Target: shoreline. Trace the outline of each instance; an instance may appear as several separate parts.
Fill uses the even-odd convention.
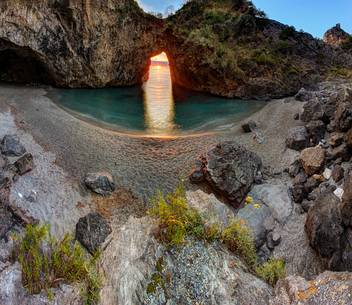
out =
[[[226,132],[202,135],[194,135],[189,137],[163,138],[133,137],[103,128],[79,119],[61,108],[46,95],[46,90],[41,88],[14,86],[0,86],[2,93],[0,100],[0,110],[7,106],[11,108],[19,127],[30,133],[39,144],[56,155],[56,163],[64,169],[72,177],[79,179],[90,171],[107,170],[112,173],[119,186],[130,190],[135,194],[145,200],[154,194],[155,190],[169,191],[173,189],[181,179],[187,178],[195,159],[201,154],[206,152],[208,148],[220,141],[235,140],[255,152],[262,158],[265,165],[281,170],[289,165],[294,156],[285,153],[285,140],[288,128],[298,124],[293,118],[294,114],[300,111],[302,103],[296,101],[292,98],[272,101],[255,113],[237,123]],[[242,132],[241,124],[249,120],[254,120],[258,123],[261,133],[265,138],[264,143],[260,144],[254,140],[252,133],[246,134]]]

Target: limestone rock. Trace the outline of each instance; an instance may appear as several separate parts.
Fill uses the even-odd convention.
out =
[[[99,172],[95,173],[88,173],[84,179],[84,182],[87,187],[96,193],[106,196],[106,195],[110,195],[115,189],[115,184],[113,178],[111,174],[106,172]]]
[[[286,139],[286,143],[287,147],[296,150],[300,150],[306,148],[309,144],[309,135],[308,135],[306,127],[302,126],[298,126],[300,127],[294,127],[289,130],[289,133],[287,138]]]
[[[302,151],[299,158],[302,165],[307,175],[311,176],[320,172],[324,164],[325,158],[325,150],[319,146],[308,148],[307,148]]]
[[[89,252],[93,254],[99,249],[106,239],[108,235],[112,232],[111,228],[107,221],[98,213],[91,213],[86,216],[81,218],[80,218],[76,226],[76,238]]]
[[[312,280],[309,281],[299,276],[289,276],[283,280],[279,281],[275,289],[275,297],[270,301],[269,305],[333,305],[337,304],[342,305],[351,305],[351,299],[350,292],[352,288],[352,274],[347,272],[341,273],[325,271]]]
[[[6,135],[3,139],[1,143],[1,152],[6,156],[11,156],[11,157],[23,155],[26,151],[25,147],[22,145],[17,135]]]
[[[223,196],[233,205],[238,206],[242,203],[246,195],[250,190],[256,176],[262,165],[261,159],[254,153],[249,151],[245,148],[235,142],[228,141],[220,143],[206,154],[205,174],[207,182],[213,187],[214,191]]]

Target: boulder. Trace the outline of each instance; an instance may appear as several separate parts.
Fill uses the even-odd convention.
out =
[[[26,151],[25,147],[22,145],[17,135],[6,135],[3,139],[1,143],[1,151],[5,156],[9,156],[13,157],[18,156],[22,156]]]
[[[214,191],[226,198],[233,206],[239,206],[244,201],[245,197],[252,187],[255,178],[262,165],[261,159],[254,153],[249,151],[244,147],[232,141],[227,141],[217,145],[209,151],[204,159],[205,165],[204,163],[206,181],[211,185]]]
[[[86,216],[79,219],[78,223],[76,225],[76,239],[92,254],[99,250],[101,246],[109,235],[110,235],[112,231],[110,226],[106,220],[100,214],[96,213],[91,213]]]
[[[306,127],[302,126],[297,126],[299,127],[294,127],[290,129],[288,133],[288,137],[286,139],[286,144],[288,148],[296,150],[301,150],[309,146],[309,135],[308,135]]]
[[[331,149],[331,148],[328,149],[327,154],[328,159],[331,160],[341,159],[343,161],[349,161],[349,160],[351,156],[351,152],[349,148],[345,143],[341,144],[341,145]]]
[[[18,174],[21,175],[22,175],[32,170],[34,165],[33,161],[33,157],[31,153],[26,153],[26,154],[19,158],[14,164],[14,165],[16,168]]]
[[[314,97],[314,93],[305,89],[306,88],[301,88],[297,94],[296,93],[295,98],[297,101],[306,102],[313,98]]]
[[[335,114],[335,123],[338,130],[345,132],[352,128],[352,98],[350,95],[349,100],[347,97],[345,100],[338,103],[337,108]]]
[[[335,182],[337,182],[341,181],[344,177],[345,172],[342,166],[337,164],[337,165],[334,166],[332,172],[332,177]]]
[[[339,208],[339,199],[332,193],[326,193],[321,194],[316,200],[313,206],[309,209],[305,225],[305,229],[309,239],[311,247],[323,258],[331,258],[336,251],[339,251],[340,247],[340,242],[343,231],[341,214]]]
[[[292,197],[295,203],[300,203],[307,197],[307,193],[303,185],[297,184],[298,185],[293,185],[290,190]]]
[[[320,172],[324,164],[325,158],[325,150],[319,146],[308,148],[307,148],[302,151],[299,158],[303,168],[307,175],[310,176],[316,174]]]
[[[325,271],[312,280],[307,280],[300,276],[290,276],[278,282],[275,289],[275,296],[270,300],[269,305],[329,305],[351,305],[352,274],[347,272],[341,273]]]
[[[300,119],[304,122],[308,122],[316,120],[321,120],[326,121],[326,118],[324,110],[322,105],[318,99],[314,99],[306,103],[303,107],[303,111],[300,117]]]
[[[98,172],[96,173],[88,173],[84,179],[84,182],[86,186],[94,192],[105,196],[110,195],[115,189],[115,184],[113,178],[111,174],[106,172]]]
[[[308,123],[306,126],[307,131],[312,144],[317,145],[324,137],[326,129],[326,126],[324,122],[320,120],[316,120]]]
[[[257,127],[257,125],[255,121],[251,120],[241,126],[242,128],[245,133],[249,133],[256,129]]]
[[[344,133],[340,132],[335,132],[331,133],[328,139],[328,144],[333,147],[336,147],[342,144],[344,140]]]

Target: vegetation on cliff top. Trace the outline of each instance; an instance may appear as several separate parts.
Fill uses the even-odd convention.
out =
[[[187,242],[187,238],[191,237],[208,242],[212,242],[219,241],[224,245],[232,252],[240,256],[247,265],[260,277],[265,280],[270,284],[273,285],[281,278],[285,276],[285,263],[281,260],[277,259],[273,259],[262,265],[258,265],[255,243],[249,229],[243,221],[237,220],[232,220],[228,226],[224,227],[216,223],[207,224],[207,220],[202,217],[197,210],[189,206],[183,186],[179,186],[174,192],[165,196],[160,193],[152,200],[152,206],[148,213],[158,220],[158,231],[156,235],[158,239],[169,247],[180,246]]]
[[[70,235],[66,234],[63,239],[59,241],[49,234],[49,226],[27,225],[24,236],[18,239],[14,252],[14,257],[19,261],[22,271],[22,283],[29,293],[33,294],[37,294],[44,290],[51,296],[50,288],[55,288],[61,283],[71,284],[76,283],[82,283],[82,288],[83,298],[86,305],[94,305],[98,303],[101,283],[101,279],[97,270],[97,261],[99,253],[90,258],[83,248]]]

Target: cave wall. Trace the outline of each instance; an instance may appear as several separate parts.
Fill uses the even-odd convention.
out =
[[[21,70],[28,70],[28,75],[34,69],[27,63],[35,58],[35,64],[39,70],[44,71],[51,76],[46,80],[51,84],[64,87],[95,87],[132,85],[141,82],[148,68],[149,55],[158,52],[162,33],[163,21],[147,14],[142,11],[134,0],[106,0],[100,1],[78,0],[20,0],[16,1],[0,1],[0,40],[2,44],[0,58],[3,62],[10,56],[11,62],[15,62],[16,54],[19,62],[14,66],[9,80],[15,80],[22,81]],[[0,75],[9,75],[9,64],[5,66],[0,66]],[[24,69],[19,69],[22,64]]]

